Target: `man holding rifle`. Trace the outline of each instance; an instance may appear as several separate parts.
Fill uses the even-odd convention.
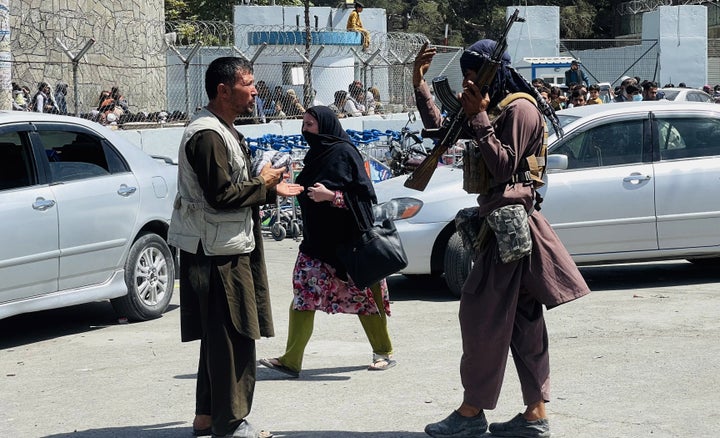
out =
[[[511,349],[521,385],[526,410],[509,421],[489,424],[492,436],[515,437],[550,437],[550,432],[545,407],[550,391],[548,337],[543,315],[543,304],[549,309],[587,294],[589,289],[572,259],[547,221],[538,210],[541,199],[536,190],[540,183],[532,163],[544,165],[544,149],[545,123],[539,105],[547,112],[547,106],[537,92],[510,65],[510,56],[503,50],[497,53],[495,40],[480,40],[465,51],[460,60],[463,76],[461,100],[465,136],[473,139],[488,178],[477,199],[480,221],[491,222],[490,217],[509,206],[522,206],[525,227],[529,232],[532,250],[506,263],[501,242],[514,237],[490,226],[495,232],[477,233],[484,237],[474,255],[474,265],[462,291],[459,312],[463,349],[460,371],[464,394],[461,406],[443,421],[426,425],[425,432],[432,437],[477,437],[489,429],[484,410],[495,408],[499,397],[509,350]],[[433,103],[429,88],[423,78],[437,50],[425,44],[416,55],[413,78],[417,106],[426,128],[439,128],[443,123],[439,110]],[[488,67],[497,70],[487,83],[474,83],[479,78],[486,77]],[[499,115],[491,121],[489,110],[499,111]]]

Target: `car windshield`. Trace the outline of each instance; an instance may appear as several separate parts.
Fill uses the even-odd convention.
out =
[[[676,100],[674,99],[678,96],[679,92],[678,90],[662,90],[664,93],[664,98],[668,100]]]
[[[561,127],[563,127],[563,128],[574,121],[580,118],[579,116],[573,115],[564,114],[561,112],[556,113],[556,114]]]

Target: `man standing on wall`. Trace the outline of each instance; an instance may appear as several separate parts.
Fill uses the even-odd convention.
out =
[[[205,87],[209,100],[208,105],[193,116],[182,137],[178,160],[178,189],[169,232],[169,243],[180,250],[181,336],[183,342],[201,339],[197,378],[195,416],[192,434],[252,438],[271,435],[257,432],[246,420],[252,406],[256,377],[256,357],[255,340],[274,334],[259,214],[259,205],[275,202],[276,195],[295,196],[303,190],[299,185],[283,182],[284,168],[274,169],[268,163],[257,177],[252,177],[249,150],[244,138],[234,127],[233,122],[238,116],[252,114],[257,93],[251,63],[235,57],[220,57],[210,64],[205,76]]]
[[[565,72],[565,85],[570,86],[573,84],[583,85],[583,83],[586,87],[589,85],[587,76],[585,74],[579,67],[579,63],[577,60],[573,60],[571,63],[570,69]]]
[[[359,32],[362,34],[362,38],[363,52],[368,52],[370,44],[370,35],[369,31],[364,28],[362,22],[360,18],[360,14],[364,7],[362,3],[356,1],[354,4],[354,10],[351,12],[347,22],[346,30]]]

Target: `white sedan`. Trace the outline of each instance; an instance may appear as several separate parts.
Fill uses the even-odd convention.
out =
[[[702,263],[716,263],[720,258],[720,197],[718,191],[720,180],[720,106],[698,103],[660,101],[586,106],[557,112],[564,127],[564,137],[550,136],[547,182],[542,210],[578,264],[619,263],[671,259],[686,259]],[[459,209],[475,205],[475,196],[462,191],[462,169],[440,166],[424,192],[403,187],[404,176],[376,184],[376,191],[381,205],[376,211],[394,218],[409,259],[409,265],[402,273],[408,275],[445,275],[450,290],[458,295],[470,266],[470,258],[460,243],[454,224],[454,216]]]
[[[662,92],[664,99],[672,101],[704,102],[714,103],[712,96],[702,90],[691,88],[662,88],[658,89],[658,93]]]
[[[167,308],[173,293],[175,273],[174,256],[165,242],[176,189],[177,167],[167,162],[153,158],[112,131],[96,123],[77,118],[18,111],[0,113],[0,280],[0,319],[22,313],[109,299],[119,315],[135,321],[159,317]]]

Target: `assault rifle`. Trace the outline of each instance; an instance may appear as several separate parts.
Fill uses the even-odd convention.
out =
[[[466,124],[467,118],[459,101],[453,94],[448,84],[446,77],[441,77],[433,80],[433,85],[436,97],[441,101],[448,113],[442,126],[436,129],[425,129],[421,132],[423,137],[441,139],[432,151],[408,178],[404,184],[407,188],[423,191],[428,184],[437,167],[439,160],[446,151],[458,141],[463,128]],[[507,48],[507,36],[512,25],[516,22],[525,22],[524,18],[519,18],[519,12],[517,8],[508,19],[503,33],[496,46],[491,56],[482,66],[474,82],[481,90],[486,86],[490,86],[501,64],[502,57]]]

